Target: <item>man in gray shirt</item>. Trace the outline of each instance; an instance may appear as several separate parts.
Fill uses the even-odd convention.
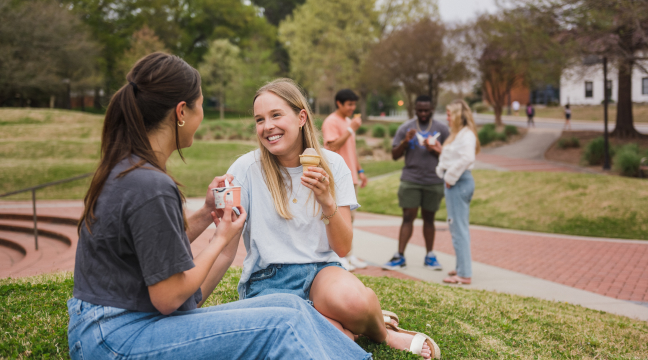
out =
[[[392,156],[395,161],[405,154],[405,166],[402,171],[400,187],[398,191],[399,205],[403,210],[403,220],[400,230],[398,251],[389,262],[383,265],[384,269],[393,270],[407,267],[404,252],[413,232],[413,223],[417,216],[420,206],[424,222],[423,231],[427,252],[424,262],[425,267],[434,270],[441,270],[442,268],[433,252],[435,233],[434,219],[444,193],[443,182],[436,174],[435,170],[438,163],[439,154],[434,151],[430,145],[430,138],[438,135],[436,141],[444,142],[449,137],[449,131],[446,125],[432,119],[433,111],[430,97],[424,95],[417,97],[415,104],[416,118],[407,121],[400,126],[393,140],[392,149]]]

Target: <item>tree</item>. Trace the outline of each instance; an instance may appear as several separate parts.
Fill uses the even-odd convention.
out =
[[[495,121],[498,126],[502,125],[501,117],[504,107],[508,102],[511,90],[518,85],[532,86],[543,82],[558,83],[561,71],[567,57],[565,49],[570,47],[556,41],[560,33],[554,18],[542,12],[535,12],[523,7],[501,10],[497,14],[480,16],[466,31],[465,38],[476,60],[474,66],[484,86],[483,97],[494,107]]]
[[[304,4],[296,9],[279,27],[279,36],[287,48],[291,59],[291,76],[312,94],[332,93],[341,88],[357,88],[361,70],[371,47],[378,40],[379,30],[378,14],[375,8],[374,0],[360,0],[351,2],[342,0],[307,0]],[[366,96],[361,92],[361,108],[367,109],[364,105]]]
[[[370,56],[371,60],[365,71],[369,74],[382,74],[374,77],[378,81],[375,86],[385,88],[391,87],[397,83],[404,91],[409,116],[414,116],[414,99],[416,95],[432,91],[432,108],[436,107],[440,83],[462,80],[469,75],[465,65],[458,57],[455,51],[446,44],[448,32],[442,22],[424,19],[412,24],[404,25],[385,37],[373,50]]]
[[[169,53],[169,51],[152,29],[145,25],[143,28],[135,32],[132,36],[130,48],[125,51],[118,61],[116,67],[117,74],[123,81],[130,70],[137,61],[145,56],[158,51]]]
[[[228,86],[238,71],[240,49],[225,39],[213,41],[210,46],[208,52],[205,56],[204,61],[198,69],[201,75],[203,88],[209,93],[213,94],[219,99],[220,119],[224,119],[225,101],[225,93]]]
[[[88,30],[70,12],[53,1],[25,1],[20,3],[9,0],[0,0],[0,74],[0,105],[9,99],[17,96],[21,99],[48,98],[53,94],[63,92],[67,94],[67,107],[69,107],[69,93],[75,86],[85,86],[95,81],[94,66],[98,47],[89,37]]]

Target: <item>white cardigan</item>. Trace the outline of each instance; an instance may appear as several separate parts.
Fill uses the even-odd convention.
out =
[[[436,171],[438,176],[451,186],[455,185],[458,180],[466,170],[470,170],[474,168],[476,145],[477,140],[473,132],[467,127],[463,127],[452,142],[443,148]]]

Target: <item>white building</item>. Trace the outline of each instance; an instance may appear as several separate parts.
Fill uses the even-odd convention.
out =
[[[604,99],[603,86],[603,65],[600,64],[574,66],[562,72],[560,83],[560,102],[563,106],[567,104],[580,105],[598,105],[602,104]],[[632,89],[632,101],[636,103],[648,103],[648,74],[643,71],[639,66],[633,66]],[[610,97],[614,102],[618,102],[618,71],[608,62],[608,89],[611,89]],[[648,62],[642,65],[648,69]]]

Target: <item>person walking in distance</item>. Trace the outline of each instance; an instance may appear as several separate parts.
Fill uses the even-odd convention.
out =
[[[565,107],[565,124],[563,130],[567,130],[567,129],[571,131],[572,130],[570,122],[572,112],[571,114],[570,104],[566,104]]]
[[[528,127],[535,127],[534,120],[535,110],[531,103],[527,103],[526,109],[526,113],[528,118]]]
[[[470,170],[474,167],[475,157],[480,150],[480,145],[477,135],[476,127],[469,106],[462,100],[456,100],[447,106],[447,119],[451,133],[444,145],[435,144],[434,150],[440,153],[440,160],[435,172],[445,183],[445,192],[448,223],[456,256],[456,267],[454,271],[449,272],[449,277],[443,280],[445,283],[460,284],[470,284],[472,275],[469,224],[469,207],[475,188],[475,184]]]
[[[324,146],[327,150],[333,151],[341,155],[351,172],[355,190],[357,195],[358,187],[363,188],[367,185],[367,179],[360,164],[356,149],[355,137],[355,133],[361,125],[361,119],[358,113],[351,119],[356,108],[358,97],[351,89],[342,89],[335,95],[336,110],[324,120],[322,127]],[[364,268],[368,265],[349,252],[346,257],[340,258],[342,264],[347,270],[352,271],[358,268]],[[356,210],[352,210],[351,215],[352,223],[354,222]]]
[[[406,267],[405,248],[413,233],[413,223],[417,216],[420,207],[424,223],[423,230],[427,253],[424,260],[424,267],[433,270],[443,270],[433,251],[435,232],[434,218],[443,197],[443,180],[437,176],[435,169],[438,163],[438,154],[431,145],[438,142],[443,143],[449,135],[449,130],[445,125],[432,119],[433,112],[431,98],[424,95],[418,97],[415,102],[416,117],[403,123],[398,129],[392,144],[392,156],[395,161],[405,155],[405,166],[402,171],[401,180],[398,192],[399,205],[403,210],[403,218],[400,230],[398,251],[394,255],[382,268],[394,270]]]

